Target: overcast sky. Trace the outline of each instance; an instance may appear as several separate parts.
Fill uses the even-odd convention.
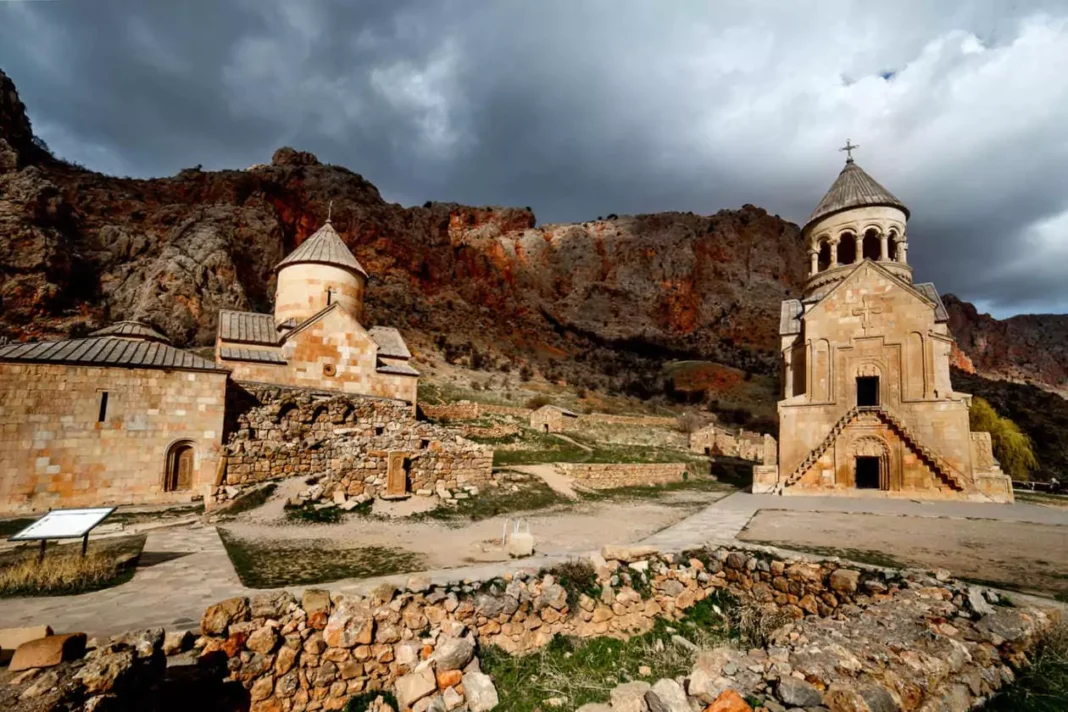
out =
[[[266,163],[277,146],[290,145],[357,171],[376,184],[387,199],[409,205],[434,200],[533,207],[541,223],[590,219],[599,215],[679,210],[707,214],[749,202],[801,223],[841,168],[846,137],[861,145],[856,161],[912,208],[909,258],[919,280],[930,280],[998,315],[1068,309],[1068,3],[987,0],[919,2],[600,0],[385,0],[378,2],[319,0],[0,0],[0,65],[16,82],[37,132],[58,155],[110,174],[164,176],[196,163],[212,169]]]

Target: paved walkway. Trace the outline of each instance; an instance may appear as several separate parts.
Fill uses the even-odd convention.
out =
[[[124,585],[102,591],[67,597],[7,599],[0,601],[0,628],[47,623],[58,632],[83,631],[93,635],[151,627],[174,629],[197,628],[203,611],[213,602],[239,595],[255,595],[257,591],[244,588],[238,580],[214,527],[199,526],[150,531],[141,562],[133,579]],[[786,510],[873,513],[877,514],[1019,521],[1068,526],[1068,510],[1027,504],[1005,505],[836,497],[785,497],[773,495],[754,495],[739,492],[722,499],[691,516],[639,542],[669,551],[698,547],[709,542],[731,542],[758,510]],[[436,584],[467,580],[483,580],[523,569],[536,570],[565,559],[570,555],[557,555],[424,572]],[[382,581],[403,584],[412,573],[372,579],[339,581],[320,586],[338,592],[365,592]],[[303,586],[288,589],[299,594]]]

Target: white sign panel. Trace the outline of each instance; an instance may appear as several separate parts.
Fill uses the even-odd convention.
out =
[[[43,517],[10,538],[11,541],[73,538],[79,538],[84,536],[114,511],[115,507],[87,508],[51,511]]]

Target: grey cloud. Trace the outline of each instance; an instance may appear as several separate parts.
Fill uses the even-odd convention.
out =
[[[99,169],[140,176],[165,175],[198,162],[209,168],[241,167],[266,160],[275,147],[288,143],[365,174],[388,198],[413,203],[429,199],[533,207],[542,221],[582,220],[605,214],[681,210],[706,213],[751,202],[800,223],[833,179],[842,162],[835,150],[847,136],[862,145],[857,161],[913,208],[911,259],[919,277],[1006,314],[1025,309],[1066,310],[1068,297],[1060,272],[1068,253],[1056,217],[1066,213],[1068,85],[1058,68],[1068,62],[1068,12],[1057,2],[1022,2],[1007,6],[913,2],[878,7],[867,2],[778,3],[546,2],[343,2],[339,0],[154,3],[64,2],[0,2],[0,65],[14,78],[39,132],[60,154]]]

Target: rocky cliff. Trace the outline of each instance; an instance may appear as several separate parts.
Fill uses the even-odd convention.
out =
[[[778,312],[781,300],[800,291],[805,262],[797,227],[750,205],[708,216],[680,213],[617,217],[575,224],[538,225],[530,210],[435,203],[409,208],[385,202],[373,184],[344,167],[321,164],[314,155],[280,148],[269,164],[218,172],[187,168],[174,177],[142,180],[106,176],[54,159],[37,140],[12,82],[0,71],[0,336],[26,340],[80,335],[116,319],[145,319],[181,346],[212,344],[219,308],[270,310],[275,264],[321,224],[332,201],[334,226],[372,276],[366,302],[371,321],[400,327],[417,349],[458,349],[493,364],[528,362],[565,364],[556,371],[574,382],[577,372],[615,374],[642,358],[650,365],[667,356],[715,360],[750,371],[776,373]],[[962,350],[956,362],[967,369],[968,356],[980,372],[1012,378],[1031,378],[1053,387],[1065,384],[1068,317],[1018,317],[1000,322],[951,297],[946,300]],[[630,377],[640,387],[646,376]]]

